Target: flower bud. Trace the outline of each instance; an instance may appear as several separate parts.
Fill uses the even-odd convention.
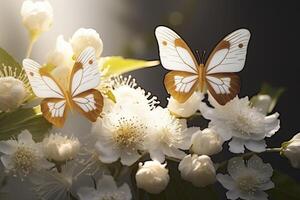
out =
[[[212,129],[211,128],[207,128],[202,131],[199,131],[194,134],[193,135],[191,141],[192,139],[192,145],[191,149],[193,153],[195,153],[199,155],[213,155],[219,153],[222,149],[223,141],[221,137]]]
[[[67,136],[63,136],[59,134],[51,134],[50,136],[46,137],[43,141],[43,148],[45,156],[50,160],[54,161],[59,162],[70,160],[75,158],[77,155],[79,151],[80,147],[80,143],[77,138],[68,138]]]
[[[291,164],[294,168],[300,168],[300,133],[299,133],[295,135],[290,141],[283,143],[282,147],[282,151],[283,155],[287,157],[290,160]]]
[[[51,6],[49,2],[47,1],[42,1],[32,2],[31,0],[27,0],[23,2],[21,10],[21,14],[23,19],[23,23],[28,30],[32,35],[37,35],[50,29],[51,26],[53,21],[53,11]]]
[[[95,49],[96,53],[96,57],[99,58],[103,50],[103,43],[99,35],[94,29],[90,29],[80,28],[74,33],[70,41],[71,44],[74,52],[75,57],[79,56],[79,55],[83,50],[89,46],[93,47]]]
[[[168,169],[165,168],[167,164],[162,164],[155,160],[153,161],[146,161],[143,166],[142,162],[139,165],[139,169],[136,174],[136,180],[138,189],[139,188],[141,188],[150,193],[157,194],[163,191],[167,186],[169,182],[169,178]]]
[[[270,108],[272,105],[272,100],[271,96],[267,95],[263,95],[259,94],[259,95],[254,96],[251,100],[252,105],[256,108],[258,109],[258,111],[264,114],[268,114],[270,112]]]
[[[195,154],[193,155],[188,155],[183,158],[180,163],[178,168],[181,173],[181,177],[185,180],[192,182],[193,185],[199,187],[204,187],[206,186],[214,183],[216,179],[216,172],[213,163],[209,157],[205,155],[203,155],[199,156]]]
[[[170,97],[167,108],[171,111],[170,112],[178,116],[183,117],[189,117],[195,113],[198,109],[200,103],[203,97],[202,93],[196,92],[185,102],[184,103],[180,103],[177,101],[172,97]]]
[[[22,104],[27,93],[23,82],[20,80],[13,77],[0,77],[0,111],[4,111],[6,112],[17,108]]]

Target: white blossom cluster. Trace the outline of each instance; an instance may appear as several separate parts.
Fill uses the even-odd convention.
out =
[[[158,194],[165,191],[173,177],[169,172],[169,162],[177,163],[181,178],[191,183],[196,187],[205,187],[213,184],[217,181],[229,191],[225,194],[228,199],[244,199],[249,200],[256,199],[263,200],[268,199],[268,195],[265,191],[273,188],[274,184],[271,180],[273,173],[271,165],[263,162],[261,158],[253,153],[269,152],[265,139],[273,136],[280,128],[279,113],[269,114],[268,112],[272,99],[267,95],[259,95],[255,103],[251,102],[248,97],[236,97],[223,106],[218,104],[214,100],[209,98],[210,105],[202,101],[204,97],[203,93],[196,92],[184,103],[178,102],[170,96],[167,107],[162,107],[157,98],[139,86],[131,76],[105,76],[98,88],[104,95],[104,108],[97,121],[88,123],[89,128],[84,131],[65,127],[61,129],[54,127],[46,131],[43,140],[34,140],[28,129],[16,134],[18,137],[0,141],[0,153],[3,172],[8,178],[8,186],[12,177],[18,177],[32,188],[37,198],[42,199],[71,199],[92,200],[101,199],[128,200],[137,198],[136,193],[139,188],[149,193]],[[62,35],[57,38],[55,49],[49,53],[44,66],[52,69],[51,73],[61,85],[68,85],[68,74],[72,68],[75,59],[88,45],[95,49],[97,60],[100,61],[103,48],[103,43],[98,33],[92,29],[79,28],[68,41]],[[23,105],[27,103],[30,87],[22,74],[13,73],[5,65],[0,71],[0,120],[3,113],[9,115],[11,111],[22,109]],[[23,4],[21,11],[23,22],[29,33],[35,37],[50,28],[53,20],[52,8],[49,2],[45,1],[34,2],[27,0]],[[289,141],[284,143],[278,150],[291,161],[293,167],[300,168],[300,137],[298,133]],[[214,163],[214,155],[222,153],[224,144],[228,142],[229,151],[240,155],[222,163]],[[190,117],[199,115],[208,123],[208,127],[195,127],[188,124]],[[247,151],[253,156],[245,158],[239,154]],[[68,124],[75,125],[78,121],[69,118]],[[227,170],[228,174],[218,173],[220,169]]]

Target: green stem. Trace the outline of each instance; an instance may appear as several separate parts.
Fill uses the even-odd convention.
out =
[[[39,35],[39,33],[37,32],[32,31],[31,33],[30,31],[30,35],[29,37],[30,39],[29,44],[27,49],[26,58],[29,58],[31,54],[34,43],[36,42]]]

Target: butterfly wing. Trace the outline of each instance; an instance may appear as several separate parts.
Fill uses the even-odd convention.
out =
[[[240,87],[240,82],[238,76],[232,73],[241,71],[243,69],[245,62],[248,44],[250,39],[250,32],[245,29],[240,29],[230,34],[221,41],[215,48],[209,57],[205,67],[206,81],[209,92],[215,99],[219,104],[224,105],[238,94]]]
[[[176,71],[172,71],[168,73],[167,73],[165,77],[164,82],[166,88],[170,95],[179,102],[182,103],[184,102],[192,95],[196,88],[198,84],[198,75],[193,74],[188,72]]]
[[[239,76],[233,73],[219,73],[217,74],[213,74],[209,76],[206,77],[208,93],[209,92],[219,104],[224,105],[238,94],[240,89],[240,81]]]
[[[172,70],[172,72],[169,72],[165,77],[164,83],[168,93],[172,95],[177,101],[182,102],[186,101],[190,97],[197,87],[198,83],[198,65],[196,61],[192,52],[188,46],[181,37],[172,30],[164,26],[160,26],[156,28],[155,34],[158,42],[159,48],[159,52],[161,60],[162,65],[165,69]]]
[[[102,112],[103,104],[103,97],[99,91],[95,89],[91,89],[89,90],[84,92],[77,95],[72,99],[73,101],[74,108],[79,112],[90,120],[90,121],[95,122],[101,113]]]
[[[45,118],[51,123],[58,127],[62,127],[65,121],[66,117],[66,102],[64,93],[62,88],[49,73],[45,72],[41,70],[41,65],[34,61],[30,59],[23,59],[23,66],[27,75],[33,91],[37,97],[44,98],[44,99],[41,103],[41,110]]]
[[[43,114],[43,115],[49,122],[53,124],[57,127],[61,127],[63,126],[66,119],[66,114],[67,114],[66,110],[67,110],[66,104],[66,100],[65,99],[51,98],[45,98],[41,103],[41,110]]]
[[[89,120],[94,122],[102,111],[103,103],[103,98],[100,92],[95,89],[99,84],[101,75],[99,71],[94,48],[88,47],[80,54],[75,63],[71,73],[70,80],[70,90],[73,107],[79,112],[89,119]]]

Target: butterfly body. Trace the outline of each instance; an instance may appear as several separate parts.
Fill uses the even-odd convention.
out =
[[[163,26],[161,26],[156,28],[155,34],[158,42],[161,61],[163,68],[172,71],[166,74],[164,82],[166,88],[169,94],[179,102],[182,103],[186,101],[195,91],[199,91],[203,93],[207,91],[219,104],[223,105],[235,97],[239,91],[240,87],[239,77],[234,73],[241,71],[244,66],[247,48],[250,37],[250,32],[245,29],[240,29],[230,34],[219,43],[212,52],[205,63],[198,64],[192,52],[183,39],[181,39],[179,35],[172,30]]]
[[[62,127],[63,126],[67,116],[67,112],[75,110],[93,122],[97,120],[102,110],[103,104],[103,98],[100,92],[95,89],[100,82],[100,74],[95,57],[95,50],[89,46],[79,55],[72,69],[69,79],[69,86],[66,88],[61,85],[50,73],[44,70],[41,65],[30,59],[25,59],[23,62],[24,69],[28,77],[34,93],[39,97],[43,99],[41,103],[41,110],[45,118],[51,123],[58,127]]]

